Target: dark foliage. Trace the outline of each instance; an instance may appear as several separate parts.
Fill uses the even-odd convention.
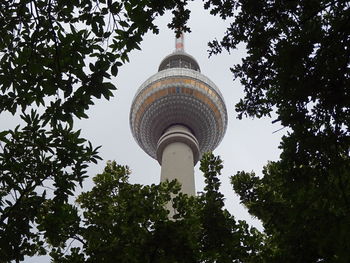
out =
[[[59,242],[59,217],[75,218],[67,206],[68,197],[72,195],[77,184],[81,184],[85,177],[88,164],[98,160],[97,149],[80,136],[80,132],[73,129],[74,118],[87,118],[86,111],[93,103],[94,99],[104,98],[109,99],[116,88],[110,81],[112,75],[116,76],[121,65],[128,61],[129,52],[138,48],[143,36],[149,29],[158,34],[158,28],[153,24],[154,18],[168,10],[172,10],[175,16],[169,27],[188,30],[184,23],[188,19],[189,12],[181,1],[141,1],[82,0],[56,1],[10,0],[0,2],[0,113],[21,116],[21,120],[16,128],[1,126],[0,135],[0,261],[5,262],[12,260],[21,261],[25,255],[44,254],[44,242],[39,233],[49,231],[56,246]]]
[[[350,120],[349,68],[350,52],[350,5],[348,1],[326,0],[303,1],[295,0],[282,1],[244,0],[228,1],[204,1],[212,13],[233,21],[221,41],[215,40],[210,45],[212,54],[220,53],[224,50],[231,51],[240,43],[245,43],[248,55],[240,65],[236,65],[231,69],[235,77],[240,79],[244,87],[245,96],[236,106],[240,119],[243,115],[254,117],[270,116],[271,111],[275,111],[278,117],[275,121],[290,129],[280,145],[282,152],[280,161],[268,164],[264,170],[264,178],[259,178],[252,174],[240,172],[233,178],[234,188],[251,213],[261,219],[274,249],[270,262],[349,262],[350,184],[349,174],[350,164],[349,152],[350,146],[349,124]]]
[[[108,162],[103,174],[98,174],[94,179],[95,186],[91,191],[81,194],[77,200],[83,212],[80,224],[78,217],[74,225],[69,219],[64,223],[66,231],[66,243],[62,242],[60,247],[56,246],[51,253],[55,262],[153,262],[161,263],[170,262],[186,262],[190,263],[201,262],[259,262],[264,236],[255,229],[250,227],[243,221],[236,222],[233,216],[223,208],[223,197],[219,190],[220,182],[218,177],[222,168],[222,161],[217,157],[211,154],[206,154],[201,163],[201,169],[206,179],[206,186],[201,196],[197,197],[189,197],[179,192],[180,187],[175,181],[162,183],[158,185],[145,186],[127,183],[129,171],[127,167],[118,165],[114,162]],[[82,247],[70,247],[70,253],[64,253],[69,240],[80,242]],[[176,210],[176,214],[170,218],[167,208],[170,201]],[[78,211],[71,206],[71,211]],[[75,232],[70,230],[75,225]]]

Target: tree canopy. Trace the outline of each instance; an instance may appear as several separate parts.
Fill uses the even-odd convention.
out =
[[[350,234],[350,178],[349,89],[350,3],[344,0],[203,0],[204,6],[212,14],[231,22],[223,38],[209,43],[211,56],[226,51],[231,52],[241,43],[245,44],[247,53],[241,64],[232,66],[231,71],[243,84],[245,95],[236,106],[239,118],[250,117],[278,116],[272,121],[288,129],[280,145],[282,152],[279,161],[267,163],[262,177],[242,171],[232,177],[233,188],[249,211],[263,222],[264,234],[242,222],[238,222],[223,208],[223,196],[218,192],[221,161],[209,153],[204,156],[201,168],[206,178],[206,187],[202,196],[190,198],[179,193],[179,186],[173,182],[150,186],[132,185],[128,183],[128,168],[110,162],[102,174],[95,176],[95,187],[78,198],[79,208],[67,202],[78,184],[84,180],[88,164],[99,160],[98,151],[74,129],[74,118],[87,118],[86,111],[93,103],[94,98],[110,98],[115,87],[110,79],[118,74],[118,68],[128,61],[129,52],[138,48],[144,34],[148,31],[159,32],[153,20],[167,10],[172,10],[174,17],[169,26],[177,30],[188,30],[185,23],[189,16],[185,1],[158,1],[144,0],[136,1],[86,0],[58,1],[11,0],[0,2],[0,112],[21,116],[21,121],[16,128],[0,131],[0,257],[2,261],[22,261],[25,255],[46,254],[45,243],[51,246],[50,254],[55,262],[109,262],[111,258],[129,262],[136,262],[145,259],[152,262],[349,262]],[[172,194],[177,194],[173,201],[178,214],[170,221],[163,205],[170,201]],[[69,246],[70,241],[81,242],[80,246]]]
[[[157,185],[146,186],[128,183],[129,168],[125,166],[118,165],[114,162],[108,162],[103,174],[98,174],[94,179],[95,185],[92,190],[81,194],[77,200],[83,214],[81,220],[77,215],[77,208],[70,207],[71,214],[76,216],[66,217],[59,217],[63,220],[50,230],[63,229],[60,242],[58,246],[55,233],[51,239],[48,231],[48,241],[55,245],[51,255],[55,262],[170,262],[255,262],[259,259],[263,243],[263,235],[243,221],[236,221],[232,215],[224,208],[223,196],[219,191],[220,181],[218,177],[221,173],[222,165],[221,159],[211,154],[205,154],[201,162],[201,170],[204,174],[206,186],[202,194],[197,197],[189,197],[180,192],[180,185],[174,181],[161,183]],[[69,247],[71,253],[67,253],[67,240],[76,240],[82,245]],[[169,201],[176,210],[174,217],[169,217],[169,212],[166,208]]]
[[[232,178],[235,191],[240,195],[242,203],[248,207],[250,213],[262,220],[266,232],[270,237],[275,252],[270,262],[349,262],[350,182],[349,177],[350,159],[349,155],[350,143],[349,125],[350,121],[349,66],[350,62],[350,5],[348,1],[327,0],[303,1],[296,0],[282,1],[268,1],[239,0],[235,1],[204,1],[211,13],[232,21],[223,38],[210,43],[211,53],[216,54],[226,50],[230,52],[240,43],[246,43],[247,55],[240,65],[233,66],[231,70],[235,78],[239,78],[244,87],[245,97],[235,106],[240,118],[244,116],[257,117],[270,116],[273,111],[278,117],[272,122],[279,122],[285,127],[289,128],[280,145],[282,152],[279,161],[267,164],[260,179],[253,173],[240,172]]]
[[[88,164],[99,159],[97,150],[74,129],[74,118],[87,118],[86,111],[92,105],[95,98],[110,98],[116,88],[110,79],[118,74],[118,68],[128,60],[128,55],[131,50],[138,49],[143,36],[148,31],[159,33],[153,19],[171,9],[175,17],[169,27],[187,29],[184,24],[188,17],[188,12],[181,1],[131,1],[91,0],[57,1],[11,0],[0,2],[0,113],[20,116],[21,120],[16,128],[9,128],[0,131],[0,261],[23,260],[24,256],[44,253],[43,242],[37,234],[38,219],[46,214],[47,205],[51,207],[53,219],[62,215],[67,198],[72,195],[77,184],[81,184],[85,177]]]

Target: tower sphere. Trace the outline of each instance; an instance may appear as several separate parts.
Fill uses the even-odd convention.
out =
[[[214,83],[205,76],[200,73],[200,67],[195,59],[180,48],[162,60],[159,67],[158,72],[145,81],[138,90],[133,100],[130,115],[130,125],[133,136],[141,148],[153,158],[161,162],[157,153],[158,140],[163,136],[171,126],[178,125],[186,127],[194,136],[198,142],[199,150],[199,155],[194,158],[195,164],[204,152],[214,150],[223,138],[227,125],[227,113],[225,104],[221,93]]]

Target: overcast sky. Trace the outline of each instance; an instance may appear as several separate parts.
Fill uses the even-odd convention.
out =
[[[246,220],[251,224],[261,229],[260,223],[252,218],[239,203],[239,198],[234,194],[228,178],[241,170],[250,171],[254,170],[257,174],[261,174],[262,167],[270,160],[277,160],[280,153],[278,146],[284,130],[273,133],[280,128],[279,124],[271,124],[272,119],[246,119],[241,121],[236,118],[234,106],[243,95],[243,88],[238,81],[233,81],[229,68],[235,64],[240,62],[245,53],[244,47],[229,54],[225,53],[208,59],[207,43],[216,37],[220,38],[223,34],[229,21],[224,22],[218,18],[210,16],[203,8],[200,1],[191,4],[191,17],[189,23],[192,32],[185,35],[185,51],[196,58],[201,68],[201,72],[212,80],[220,88],[226,103],[228,114],[228,126],[225,137],[214,153],[221,156],[224,161],[224,167],[221,179],[222,185],[221,190],[224,194],[226,199],[226,206],[236,218]],[[100,100],[88,111],[89,119],[76,122],[78,128],[82,128],[82,135],[92,142],[94,146],[102,145],[100,156],[105,160],[89,168],[89,179],[85,182],[83,192],[92,188],[91,178],[102,171],[107,160],[114,160],[118,163],[128,165],[132,171],[129,182],[145,184],[160,183],[160,167],[157,161],[148,156],[137,144],[133,138],[129,126],[129,113],[132,100],[138,88],[147,78],[156,73],[160,62],[167,55],[174,51],[174,33],[165,26],[171,21],[169,14],[156,20],[161,32],[157,35],[147,34],[142,42],[140,51],[134,51],[130,56],[130,62],[121,68],[117,77],[113,80],[119,89],[114,92],[114,97],[110,101]],[[195,170],[196,191],[202,191],[204,186],[204,180],[197,163]],[[27,259],[26,262],[49,262],[47,257]]]

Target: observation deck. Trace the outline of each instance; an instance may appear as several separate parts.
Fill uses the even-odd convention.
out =
[[[161,62],[157,73],[146,80],[139,88],[133,100],[130,115],[130,125],[133,136],[141,148],[154,159],[157,159],[157,144],[159,140],[169,127],[176,125],[181,125],[187,127],[194,136],[198,142],[199,148],[199,159],[204,152],[214,150],[221,141],[225,133],[227,125],[227,110],[221,93],[214,83],[200,72],[200,68],[198,62],[181,48],[177,48],[176,51],[164,58]]]

